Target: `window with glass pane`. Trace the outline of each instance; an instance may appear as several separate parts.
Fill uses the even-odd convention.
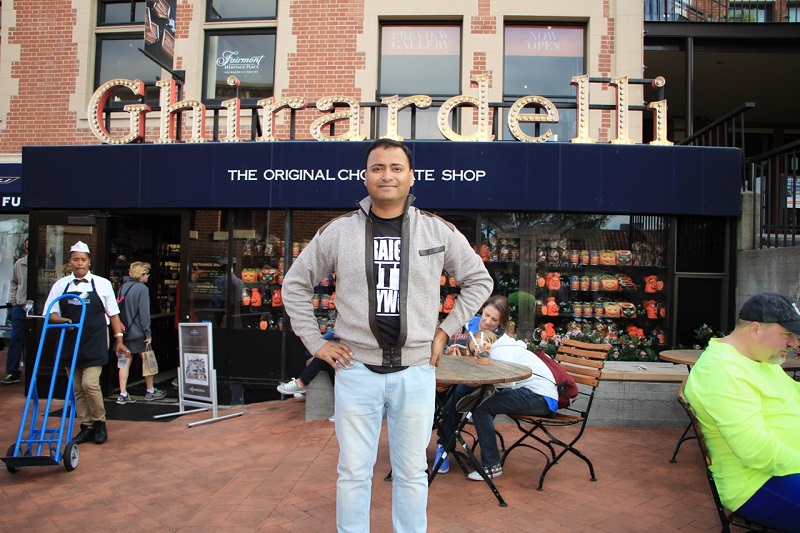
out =
[[[441,102],[460,93],[461,29],[455,25],[384,25],[381,29],[381,50],[379,84],[379,96],[426,94]],[[438,108],[415,111],[415,120],[412,127],[409,109],[400,113],[398,130],[403,137],[420,139],[443,138],[436,124]],[[382,110],[381,123],[385,125],[386,111]]]
[[[262,0],[258,1],[248,0],[210,0],[208,4],[207,20],[211,21],[228,20],[263,19],[275,19],[277,10],[277,0]]]
[[[234,260],[238,260],[239,269],[234,269],[234,273],[241,278],[238,294],[233,294],[233,306],[241,313],[241,321],[235,321],[234,326],[246,329],[278,330],[282,327],[283,317],[280,290],[285,269],[284,260],[285,247],[284,238],[285,211],[245,210],[235,210],[234,215],[234,229],[233,234]]]
[[[140,24],[144,22],[145,0],[100,0],[98,12],[98,25]]]
[[[515,100],[523,96],[534,95],[549,97],[561,96],[574,98],[574,89],[570,84],[572,77],[586,74],[585,64],[584,27],[544,25],[527,26],[508,26],[505,30],[504,85],[504,96],[506,100]]]
[[[794,4],[790,4],[787,9],[788,10],[787,15],[787,22],[797,23],[800,22],[800,5]]]
[[[730,5],[728,12],[728,21],[735,22],[742,22],[761,23],[771,21],[771,12],[768,12],[766,8],[761,7],[757,8],[741,5]]]
[[[229,286],[236,290],[238,275],[238,263],[228,264],[229,233],[222,229],[227,227],[227,212],[219,210],[197,210],[192,215],[191,229],[197,236],[190,241],[189,258],[191,275],[186,293],[189,312],[181,311],[181,321],[199,322],[208,321],[218,327],[227,325],[229,317],[227,301]],[[230,301],[238,301],[240,296],[231,294]],[[231,270],[236,278],[229,277]]]
[[[211,33],[207,35],[205,57],[205,74],[204,99],[227,99],[235,96],[234,89],[226,82],[229,76],[234,75],[240,80],[239,97],[243,99],[258,99],[273,96],[274,84],[275,35],[271,32],[258,32],[222,33]]]
[[[137,79],[149,84],[154,84],[161,75],[161,68],[138,50],[142,45],[142,38],[141,34],[98,35],[96,61],[95,88],[107,81],[118,78],[131,79]],[[135,95],[128,89],[119,89],[114,92],[111,103],[119,102],[123,104],[139,101],[139,97]],[[158,101],[158,92],[156,86],[147,88],[147,100]]]

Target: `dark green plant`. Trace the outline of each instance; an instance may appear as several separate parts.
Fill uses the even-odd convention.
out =
[[[721,332],[715,332],[711,327],[704,323],[701,326],[694,330],[694,337],[697,342],[694,347],[697,349],[704,349],[708,345],[710,338],[719,338],[725,335]]]

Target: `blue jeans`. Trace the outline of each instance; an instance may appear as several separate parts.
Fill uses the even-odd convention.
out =
[[[7,354],[6,367],[6,373],[18,378],[22,376],[19,367],[23,351],[26,327],[26,314],[24,306],[16,305],[11,308],[11,334],[10,343]]]
[[[501,459],[496,439],[494,419],[497,414],[506,414],[510,413],[540,416],[548,416],[553,415],[544,397],[525,387],[518,388],[498,388],[493,396],[484,401],[473,413],[472,417],[480,447],[482,466],[487,467],[497,465]],[[454,406],[457,401],[476,388],[460,384],[456,389],[453,397],[444,408],[449,417],[439,428],[439,444],[445,444],[457,425],[457,415]]]
[[[370,508],[373,470],[376,460],[384,410],[386,411],[389,450],[393,476],[392,489],[392,520],[394,533],[426,532],[428,487],[426,450],[430,441],[434,410],[435,370],[427,364],[413,366],[398,372],[387,374],[374,373],[359,362],[350,367],[341,369],[337,374],[334,388],[335,404],[336,433],[340,448],[337,472],[337,528],[339,532],[368,532],[370,528]]]
[[[800,474],[791,474],[784,476],[776,476],[771,478],[743,505],[735,512],[741,516],[757,522],[765,526],[789,532],[800,532]]]

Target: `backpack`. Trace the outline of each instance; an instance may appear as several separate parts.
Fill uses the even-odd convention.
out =
[[[558,394],[558,408],[560,409],[568,407],[572,399],[578,395],[579,391],[576,383],[571,375],[570,376],[559,363],[550,357],[542,350],[534,352],[545,364],[550,370],[554,378]]]
[[[136,313],[132,319],[128,320],[125,302],[126,296],[135,284],[130,284],[127,290],[122,294],[122,287],[120,288],[120,292],[116,300],[119,308],[119,316],[121,323],[121,328],[124,335],[127,331],[136,319],[139,313],[138,308]]]

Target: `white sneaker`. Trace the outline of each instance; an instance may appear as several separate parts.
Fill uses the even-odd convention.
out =
[[[502,465],[498,463],[498,464],[488,468],[484,467],[484,470],[490,479],[499,477],[502,475],[503,471]],[[479,471],[473,471],[468,476],[469,480],[479,481],[484,480]]]
[[[277,391],[285,395],[291,395],[304,394],[307,392],[307,388],[298,384],[296,378],[294,378],[286,383],[282,383],[277,387]]]
[[[335,424],[335,417],[333,416],[329,417],[328,420],[330,422],[334,422]]]

